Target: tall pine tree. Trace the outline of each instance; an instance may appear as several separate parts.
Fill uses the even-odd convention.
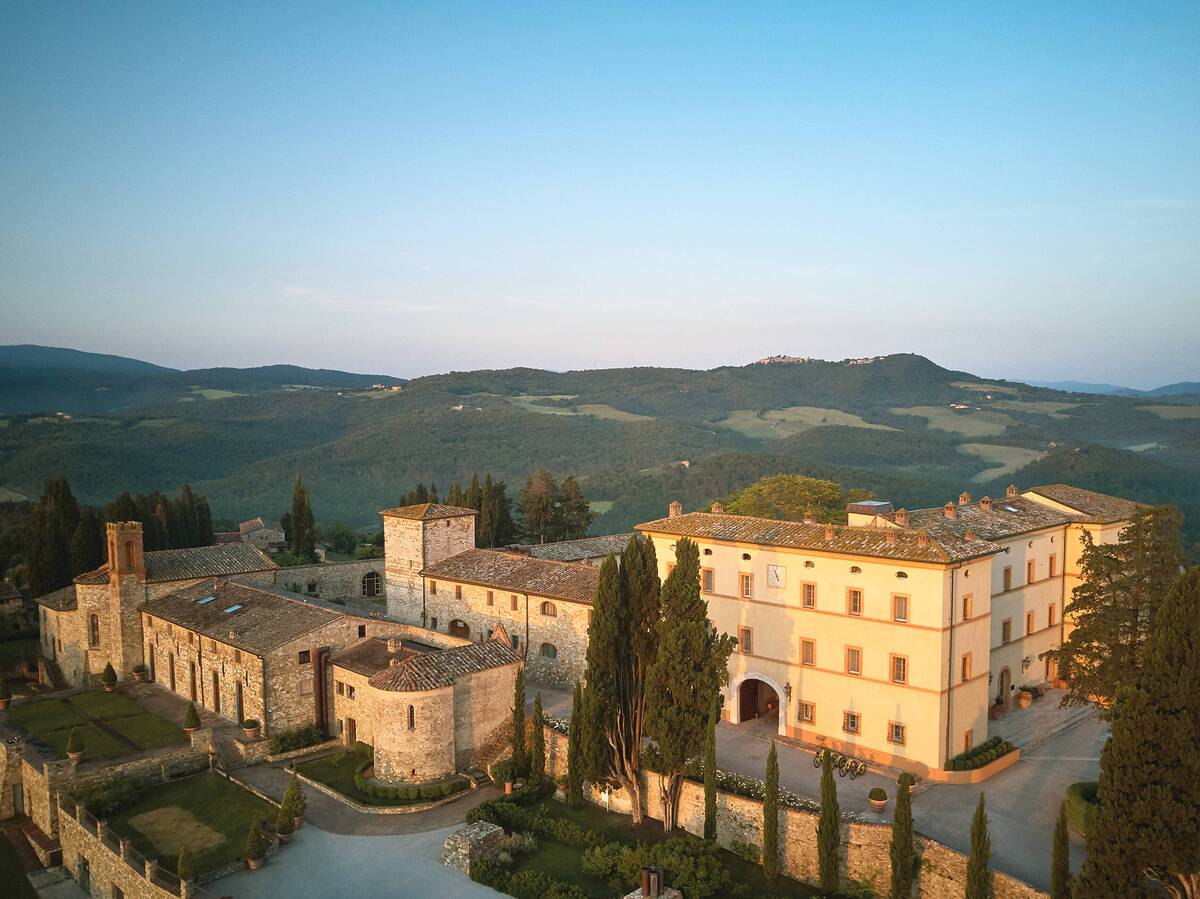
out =
[[[543,543],[557,539],[555,531],[559,498],[559,487],[549,473],[544,468],[540,468],[527,479],[518,502],[524,536],[529,542]]]
[[[910,899],[916,879],[919,861],[914,844],[914,832],[910,786],[913,781],[911,775],[903,773],[898,780],[890,846],[891,878],[890,899]]]
[[[594,518],[590,505],[583,493],[578,481],[574,476],[569,476],[561,483],[560,500],[558,511],[559,526],[555,529],[559,532],[560,539],[577,539],[586,536]]]
[[[1173,896],[1192,899],[1200,894],[1200,721],[1200,567],[1193,567],[1177,578],[1162,603],[1146,646],[1139,684],[1122,689],[1111,711],[1111,736],[1101,755],[1096,815],[1088,841],[1087,857],[1074,889],[1075,897],[1112,897],[1138,894],[1141,874],[1161,882]]]
[[[582,720],[576,712],[583,707],[581,683],[575,682],[571,717],[569,723],[566,795],[569,806],[574,809],[582,808],[584,803],[583,791],[584,773],[584,764],[581,754],[581,742]]]
[[[661,588],[661,612],[657,625],[657,652],[646,677],[645,734],[651,740],[649,764],[659,773],[664,830],[671,832],[677,825],[679,799],[686,762],[703,751],[711,708],[727,676],[727,662],[734,645],[728,634],[716,634],[709,626],[708,607],[700,592],[699,547],[692,541],[683,537],[676,542],[674,567]]]
[[[974,816],[971,829],[971,847],[966,870],[965,899],[991,899],[991,873],[989,868],[990,852],[990,842],[984,796],[981,792]]]
[[[310,504],[309,493],[301,478],[297,476],[294,484],[290,523],[290,551],[296,556],[315,561],[315,523]]]
[[[1072,890],[1070,869],[1068,824],[1065,800],[1061,805],[1054,833],[1052,848],[1051,879],[1050,899],[1071,899]]]
[[[821,807],[817,830],[819,876],[821,888],[827,892],[832,892],[838,889],[840,881],[840,871],[841,817],[836,788],[832,771],[832,755],[828,749],[822,752]]]
[[[36,597],[69,585],[74,575],[71,554],[71,542],[80,521],[80,508],[66,479],[58,479],[45,482],[42,496],[32,510],[30,519],[28,556],[29,562],[29,582],[32,595]]]
[[[524,664],[518,670],[514,686],[513,708],[512,713],[513,731],[511,739],[512,757],[514,776],[523,777],[527,774],[529,762],[527,751],[525,717],[526,688]]]
[[[773,882],[778,875],[779,853],[778,831],[779,817],[779,770],[777,752],[774,740],[772,740],[766,767],[764,798],[762,807],[763,819],[763,831],[762,864],[764,876],[768,882]]]
[[[716,807],[716,727],[718,719],[719,697],[714,697],[708,718],[703,767],[704,803],[704,838],[709,841],[715,841],[717,836]]]

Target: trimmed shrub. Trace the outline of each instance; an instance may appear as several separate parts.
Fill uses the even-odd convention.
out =
[[[1097,806],[1097,798],[1098,782],[1078,782],[1070,785],[1067,789],[1065,798],[1068,823],[1071,829],[1086,837],[1090,835],[1092,829]]]
[[[69,753],[76,753],[85,751],[86,747],[83,739],[79,732],[79,728],[75,727],[70,731],[66,745],[66,751]]]
[[[947,770],[958,771],[974,770],[993,761],[1014,750],[1014,746],[1010,741],[1004,740],[998,736],[994,736],[968,751],[955,756],[948,761],[946,766]]]
[[[276,754],[298,750],[322,742],[325,738],[324,734],[316,724],[308,724],[297,728],[277,732],[271,736],[269,744],[269,753]]]
[[[872,800],[879,801],[886,800],[887,796],[886,791],[882,788],[876,787],[869,790],[868,798]]]
[[[183,725],[184,729],[194,729],[200,727],[200,719],[194,702],[189,702],[184,716]]]
[[[241,723],[241,727],[244,729],[258,729],[261,723],[256,719],[244,719]]]
[[[144,675],[147,671],[146,665],[140,663],[132,667],[132,671],[136,674]]]
[[[102,683],[109,685],[117,683],[118,678],[114,668],[111,663],[107,663],[101,677]]]
[[[117,774],[106,781],[86,783],[72,788],[68,791],[68,795],[95,817],[101,819],[109,818],[133,804],[142,793],[142,785],[128,775]]]
[[[189,847],[185,845],[181,847],[176,868],[176,872],[181,881],[195,881],[197,877],[197,868],[196,863]]]
[[[275,829],[277,834],[287,835],[293,833],[294,829],[294,815],[292,815],[286,805],[281,805],[276,816]]]
[[[261,859],[265,853],[266,844],[258,822],[251,822],[248,829],[243,852],[243,858],[250,860]]]
[[[294,818],[303,817],[307,808],[307,803],[302,791],[296,772],[293,770],[291,779],[282,799],[282,804]]]

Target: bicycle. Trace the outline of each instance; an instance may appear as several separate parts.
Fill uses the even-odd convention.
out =
[[[848,776],[853,780],[866,773],[868,769],[864,762],[849,757],[843,754],[826,749],[822,749],[814,754],[813,763],[814,768],[821,767],[825,753],[829,753],[831,761],[831,767],[837,770],[840,777]]]

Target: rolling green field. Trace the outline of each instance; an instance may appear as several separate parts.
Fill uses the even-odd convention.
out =
[[[781,409],[774,409],[759,413],[752,410],[735,410],[716,424],[756,439],[776,439],[792,436],[808,429],[824,426],[843,426],[883,430],[895,430],[889,426],[868,422],[858,415],[835,409],[806,406],[794,406]]]
[[[958,444],[958,449],[962,452],[982,459],[993,466],[973,476],[971,480],[975,483],[986,483],[997,478],[1006,477],[1045,455],[1039,451],[1010,446],[978,443]]]
[[[505,398],[512,404],[525,411],[541,414],[564,416],[591,416],[607,420],[622,422],[653,421],[654,417],[625,411],[608,404],[598,403],[587,403],[570,406],[546,406],[543,401],[566,401],[575,399],[577,395],[558,395],[536,396],[521,395]]]
[[[1174,421],[1181,420],[1191,420],[1200,419],[1200,405],[1141,405],[1136,408],[1140,411],[1149,412],[1163,419]]]
[[[959,434],[968,437],[996,436],[1001,434],[1010,426],[1017,422],[1007,414],[976,409],[957,410],[944,406],[919,405],[905,408],[892,408],[894,413],[921,417],[927,419],[927,427]]]

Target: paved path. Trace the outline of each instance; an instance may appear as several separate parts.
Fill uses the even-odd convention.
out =
[[[205,887],[215,895],[228,895],[243,899],[276,899],[282,897],[344,896],[351,897],[496,897],[496,892],[472,881],[460,871],[441,865],[439,861],[442,843],[454,827],[445,827],[418,833],[365,836],[349,836],[324,832],[314,827],[306,826],[296,833],[294,841],[257,872],[245,870],[220,879]]]

